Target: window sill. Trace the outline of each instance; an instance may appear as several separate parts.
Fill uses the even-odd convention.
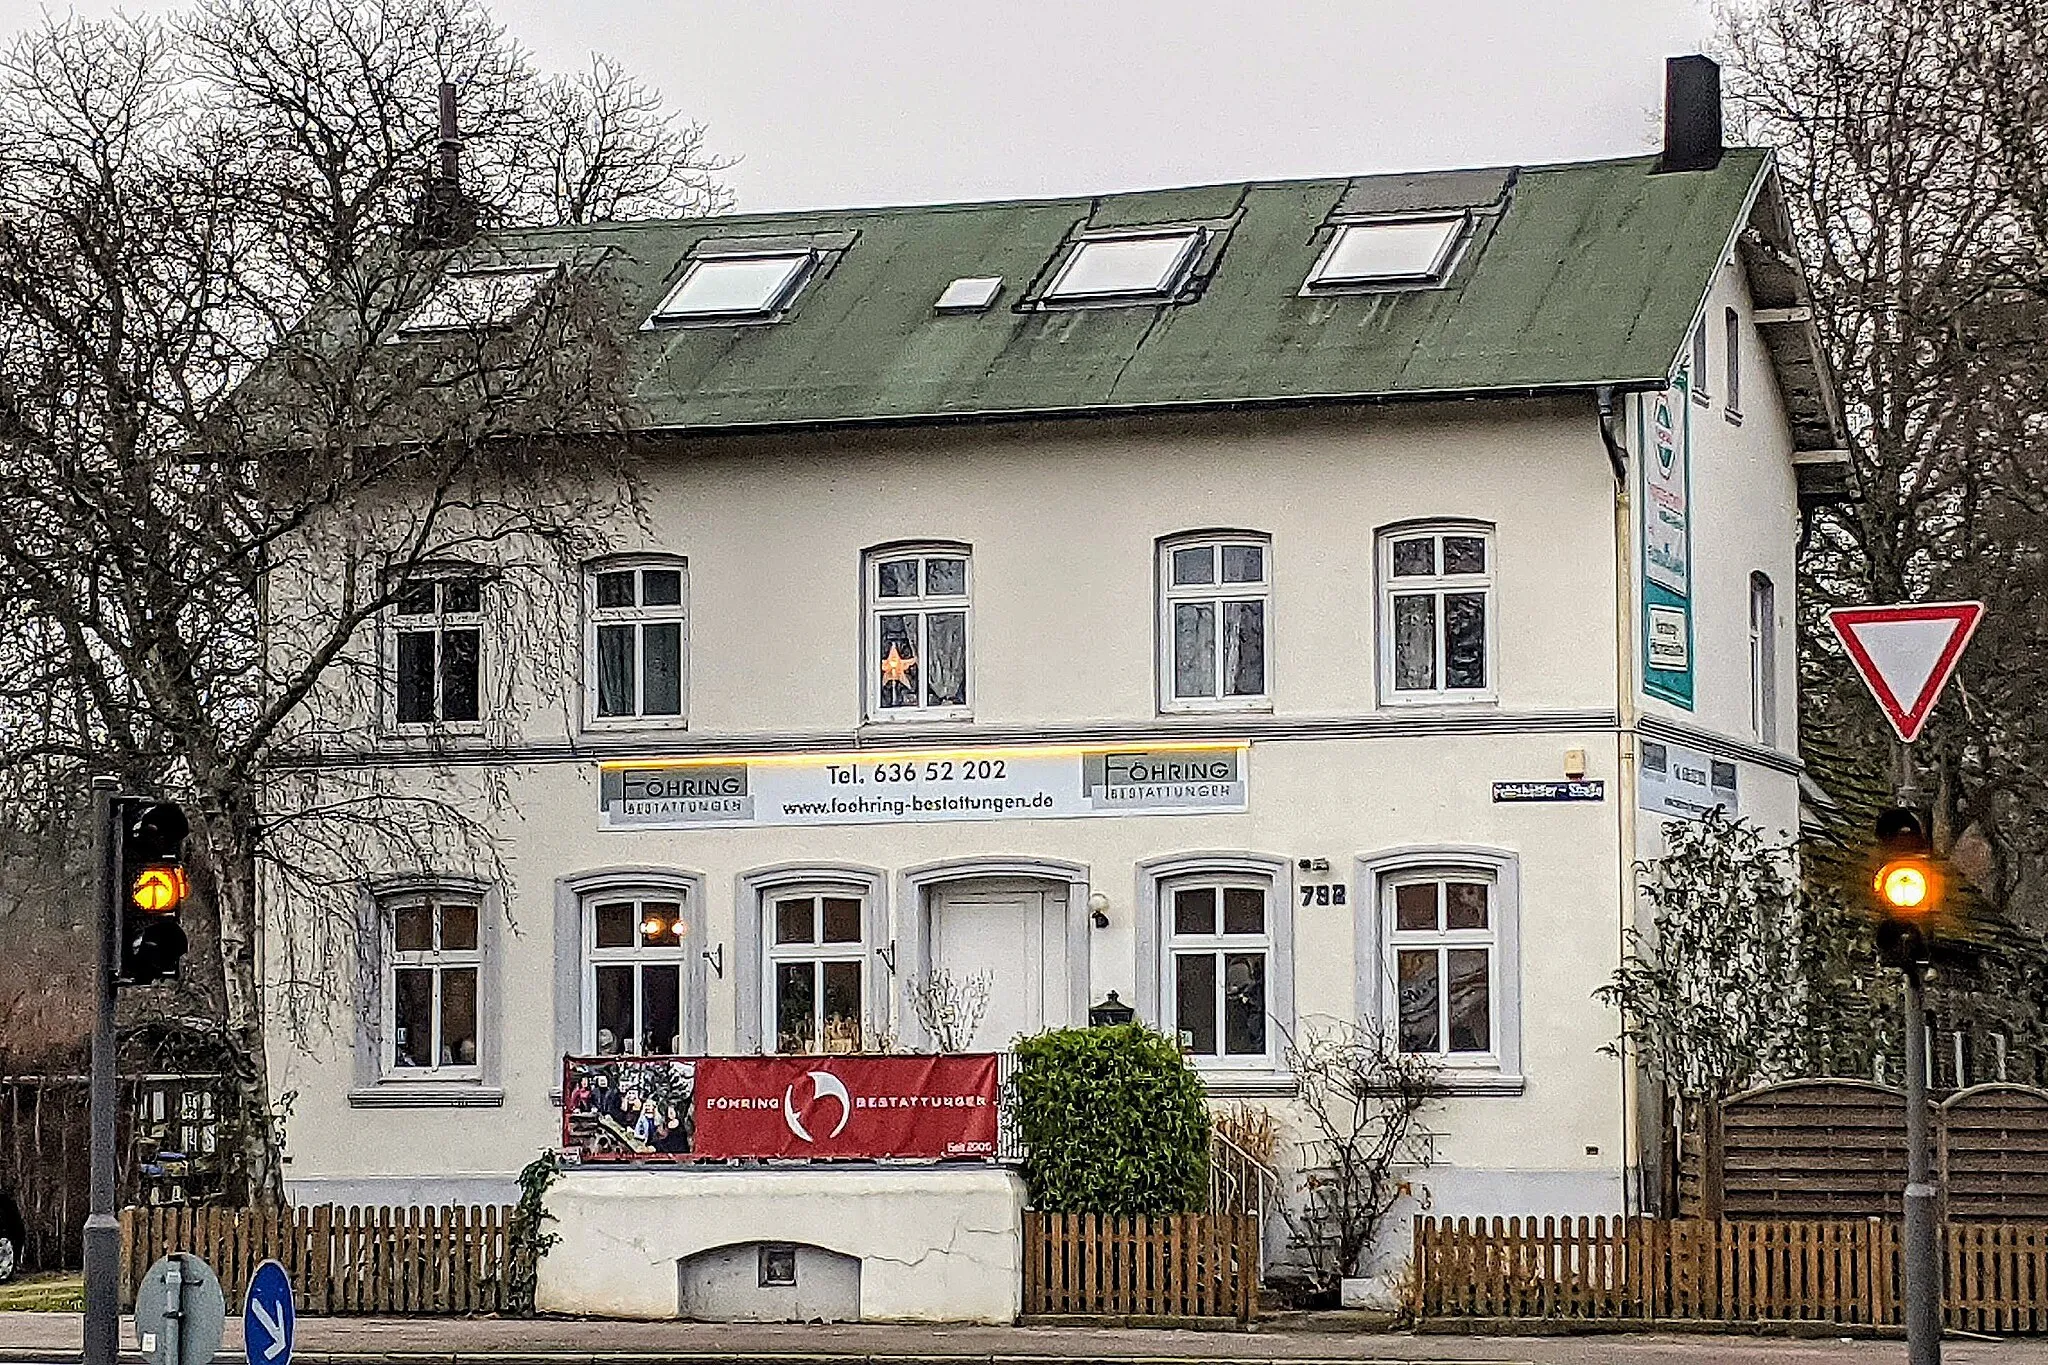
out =
[[[1730,408],[1724,410],[1724,417],[1730,425],[1740,427],[1743,422],[1743,414],[1737,410]]]
[[[351,1089],[348,1099],[351,1108],[501,1107],[504,1101],[504,1089],[469,1081],[393,1081]]]
[[[417,723],[390,722],[384,725],[379,732],[383,739],[391,741],[415,741],[451,738],[478,738],[485,734],[484,722],[474,721],[442,723],[429,722]]]
[[[649,717],[623,717],[585,720],[581,726],[582,734],[589,735],[630,734],[648,732],[686,732],[689,728],[687,718],[676,716],[653,716]]]
[[[1500,702],[1497,694],[1490,691],[1465,694],[1440,692],[1416,693],[1403,693],[1390,690],[1383,694],[1380,703],[1381,707],[1407,710],[1420,709],[1432,709],[1451,711],[1489,708],[1498,709]]]
[[[1275,709],[1271,698],[1248,698],[1225,701],[1196,702],[1184,700],[1160,703],[1160,715],[1167,717],[1196,717],[1220,715],[1273,714]]]
[[[1455,1070],[1439,1072],[1437,1083],[1441,1093],[1450,1096],[1518,1096],[1525,1092],[1526,1080],[1524,1076],[1490,1071],[1463,1072]]]
[[[1197,1066],[1195,1070],[1202,1080],[1206,1094],[1215,1097],[1279,1097],[1292,1098],[1298,1091],[1298,1081],[1292,1073],[1250,1070],[1208,1069]]]
[[[898,711],[875,712],[865,716],[862,723],[864,727],[894,727],[924,723],[936,725],[971,725],[974,719],[971,710],[906,708]]]

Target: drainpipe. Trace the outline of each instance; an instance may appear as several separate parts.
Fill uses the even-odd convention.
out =
[[[1621,906],[1617,921],[1617,963],[1626,956],[1626,931],[1634,918],[1633,868],[1636,845],[1636,707],[1637,687],[1634,618],[1634,502],[1629,474],[1626,423],[1612,385],[1601,385],[1595,392],[1600,434],[1614,477],[1614,622],[1617,731],[1615,757],[1616,832]],[[1623,1047],[1618,1076],[1621,1117],[1621,1169],[1625,1216],[1642,1211],[1628,1175],[1632,1167],[1640,1180],[1642,1163],[1637,1064],[1633,1050]]]

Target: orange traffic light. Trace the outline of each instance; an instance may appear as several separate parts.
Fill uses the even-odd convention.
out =
[[[1935,909],[1941,900],[1941,881],[1939,872],[1928,860],[1917,857],[1896,858],[1884,864],[1875,876],[1873,885],[1878,898],[1889,912],[1904,916],[1917,917]]]
[[[137,907],[149,914],[160,914],[177,910],[188,891],[188,883],[182,868],[174,866],[149,866],[139,871],[131,891],[131,898]]]

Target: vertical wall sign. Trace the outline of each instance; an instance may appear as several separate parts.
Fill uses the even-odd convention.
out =
[[[1639,407],[1640,529],[1642,544],[1642,592],[1640,615],[1643,637],[1644,692],[1689,710],[1694,706],[1693,620],[1690,605],[1691,548],[1689,498],[1691,376],[1682,364],[1671,388],[1645,396]]]

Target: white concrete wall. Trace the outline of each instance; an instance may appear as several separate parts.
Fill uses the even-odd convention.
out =
[[[1020,1309],[1024,1184],[1014,1173],[994,1167],[741,1170],[710,1168],[606,1172],[588,1169],[566,1172],[548,1192],[546,1205],[560,1239],[540,1264],[535,1303],[541,1312],[643,1319],[679,1317],[678,1262],[716,1247],[759,1242],[801,1243],[859,1258],[860,1320],[1011,1323]]]

